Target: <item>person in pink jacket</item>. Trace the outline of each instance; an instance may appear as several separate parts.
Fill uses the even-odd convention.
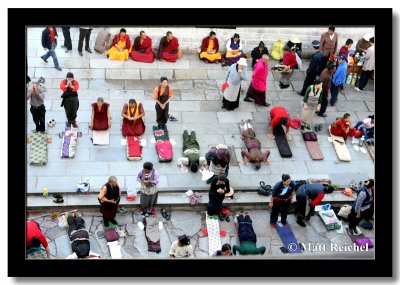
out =
[[[259,59],[255,65],[251,83],[248,89],[246,97],[245,96],[244,101],[249,102],[254,102],[259,105],[267,107],[271,105],[266,102],[266,85],[268,73],[268,66],[269,56],[264,54],[261,59]]]

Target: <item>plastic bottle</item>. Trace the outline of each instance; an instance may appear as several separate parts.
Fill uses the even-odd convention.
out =
[[[355,74],[352,78],[351,85],[355,86],[357,78],[357,77]]]
[[[359,52],[357,52],[355,56],[355,62],[358,63],[360,56]]]
[[[48,198],[48,190],[49,189],[45,188],[43,190],[43,196],[42,194],[43,198]]]
[[[346,80],[346,84],[351,84],[352,79],[353,75],[353,73],[349,73],[349,74]]]
[[[358,85],[360,80],[360,75],[358,75],[356,81],[355,85]]]

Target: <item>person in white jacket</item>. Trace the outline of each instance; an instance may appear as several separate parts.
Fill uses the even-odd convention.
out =
[[[363,71],[360,77],[360,79],[357,87],[354,88],[358,91],[359,91],[363,90],[366,85],[367,85],[371,72],[374,71],[375,66],[375,62],[374,41],[374,37],[373,37],[369,40],[371,44],[371,45],[367,50],[365,56],[365,60],[364,64],[362,68]]]
[[[178,236],[178,240],[177,240],[173,243],[172,244],[169,253],[171,258],[172,257],[180,258],[185,257],[193,257],[193,249],[191,243],[190,245],[190,240],[186,235]]]
[[[226,53],[223,55],[222,66],[228,65],[230,66],[235,63],[239,61],[239,59],[243,57],[246,58],[247,56],[244,51],[243,47],[239,34],[235,33],[233,37],[228,40],[226,44]]]

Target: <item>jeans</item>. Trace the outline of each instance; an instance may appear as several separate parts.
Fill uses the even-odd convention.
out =
[[[367,85],[370,75],[371,71],[364,71],[364,69],[360,77],[360,79],[358,84],[358,88],[361,90],[363,90],[363,88]]]
[[[53,57],[54,67],[59,67],[59,64],[56,53],[55,52],[56,44],[54,43],[51,44],[51,49],[48,50],[46,54],[41,57],[45,60],[47,60],[51,55],[52,59]]]
[[[334,106],[337,101],[338,93],[339,93],[339,89],[340,85],[338,86],[332,83],[331,86],[331,94],[330,105],[333,106]]]
[[[84,38],[85,40],[85,50],[88,50],[89,48],[89,44],[91,32],[91,29],[84,29],[80,28],[79,30],[80,34],[79,32],[78,50],[80,52],[82,52],[83,42]]]

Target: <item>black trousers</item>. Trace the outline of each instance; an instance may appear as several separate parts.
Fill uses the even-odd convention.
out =
[[[306,210],[307,201],[307,197],[296,197],[297,205],[297,211],[296,209],[297,215],[297,219],[300,220],[304,219]]]
[[[169,108],[169,102],[166,106],[165,109],[161,109],[161,107],[156,103],[155,107],[156,111],[156,120],[159,126],[160,125],[166,125],[168,120]]]
[[[370,210],[368,209],[360,212],[360,218],[356,218],[357,215],[353,208],[352,209],[349,215],[348,216],[349,224],[349,228],[355,230],[356,228],[363,218],[369,218],[370,216]]]
[[[84,38],[85,40],[85,50],[88,50],[89,48],[90,37],[91,33],[91,29],[84,29],[80,28],[79,30],[80,32],[79,34],[78,49],[79,52],[82,52],[83,42]]]
[[[322,94],[322,98],[320,110],[318,114],[319,115],[323,115],[325,112],[327,108],[328,104],[328,98],[323,95]]]
[[[307,73],[303,86],[303,87],[301,91],[301,95],[304,96],[307,88],[314,83],[314,81],[316,78],[317,74],[312,72],[308,73]]]
[[[372,71],[365,71],[363,70],[360,76],[360,79],[358,84],[358,88],[362,90],[367,85],[370,75]]]
[[[321,72],[325,69],[329,58],[329,56],[323,56],[321,60],[321,64],[320,66],[321,68],[320,67]]]
[[[284,201],[282,200],[273,202],[273,206],[271,210],[270,221],[271,224],[275,224],[278,220],[279,212],[281,215],[281,220],[282,224],[286,224],[287,222],[287,217],[289,205],[291,204],[290,199],[288,201]]]
[[[64,38],[64,45],[67,49],[68,50],[72,50],[72,43],[70,33],[70,27],[62,27],[62,30]]]
[[[35,107],[31,105],[30,111],[32,115],[34,123],[35,123],[37,132],[44,132],[45,130],[45,115],[46,111],[44,103],[43,105],[39,106],[40,107]]]

